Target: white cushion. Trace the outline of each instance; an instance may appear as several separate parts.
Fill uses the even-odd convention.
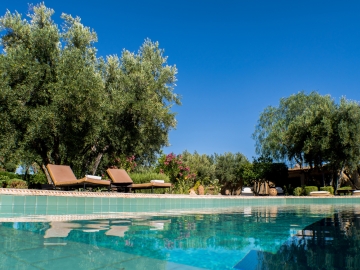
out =
[[[245,192],[251,192],[251,188],[247,187],[246,187],[242,190]]]
[[[315,194],[329,194],[329,191],[313,191],[309,193],[312,194],[312,193]]]
[[[164,180],[152,180],[149,182],[154,183],[164,183]]]
[[[92,179],[101,180],[101,176],[90,175],[86,175],[87,178]]]

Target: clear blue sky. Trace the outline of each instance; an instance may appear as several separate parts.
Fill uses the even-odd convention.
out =
[[[302,90],[308,92],[315,90],[322,94],[329,94],[337,100],[342,96],[355,100],[360,100],[360,1],[304,0],[300,1],[236,0],[224,0],[220,1],[204,0],[141,1],[104,0],[100,1],[52,0],[44,3],[55,10],[54,21],[60,23],[61,12],[81,17],[83,24],[94,29],[98,35],[98,57],[113,54],[120,55],[123,48],[136,52],[146,38],[159,42],[168,57],[169,64],[176,64],[179,72],[177,86],[175,92],[182,96],[182,106],[176,106],[172,109],[177,113],[178,127],[170,133],[171,147],[163,149],[165,153],[173,152],[178,154],[185,150],[208,154],[230,152],[241,152],[251,159],[255,154],[254,142],[251,137],[260,114],[267,105],[277,105],[281,97],[285,97]],[[4,14],[7,9],[26,14],[31,0],[0,1],[0,14]]]

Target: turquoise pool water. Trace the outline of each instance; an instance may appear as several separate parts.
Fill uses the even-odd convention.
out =
[[[126,217],[121,214],[117,217],[88,220],[69,220],[59,217],[47,222],[36,222],[34,217],[29,221],[0,222],[0,269],[360,269],[360,208],[358,204],[338,205],[316,204],[318,205],[246,206],[231,207],[220,209],[183,213],[179,211],[163,212],[150,215],[139,214]]]

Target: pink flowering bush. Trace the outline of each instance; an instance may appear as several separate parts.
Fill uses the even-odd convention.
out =
[[[135,156],[133,155],[129,157],[123,156],[121,156],[117,158],[115,158],[114,162],[114,166],[111,167],[115,168],[118,168],[126,170],[128,173],[133,172],[135,168],[137,165],[135,161]]]
[[[176,185],[179,184],[183,186],[192,186],[196,178],[196,174],[191,172],[190,168],[184,164],[183,160],[181,155],[177,155],[173,153],[167,155],[163,154],[158,160],[158,163],[156,168],[157,172],[162,173],[168,176],[171,182]]]

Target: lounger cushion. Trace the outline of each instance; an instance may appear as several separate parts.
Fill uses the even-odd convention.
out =
[[[153,188],[151,187],[158,188],[162,188],[160,187],[167,188],[171,187],[171,183],[153,183],[149,182],[151,183],[134,184],[129,185],[126,187],[136,189],[136,188],[140,189]]]
[[[135,189],[140,189],[161,188],[169,188],[172,186],[171,183],[164,183],[152,182],[148,183],[134,184],[132,180],[126,171],[122,169],[107,169],[107,172],[111,179],[112,183],[116,186],[124,186],[128,188]]]
[[[84,179],[77,179],[72,170],[70,166],[62,165],[58,165],[48,164],[47,167],[49,173],[53,181],[56,186],[65,185],[76,185],[84,183]]]
[[[53,181],[55,186],[76,186],[85,185],[108,186],[110,185],[110,181],[106,180],[101,180],[91,179],[86,177],[81,179],[77,179],[69,165],[58,165],[48,164],[47,167],[49,173]]]
[[[121,169],[107,169],[107,172],[111,179],[113,184],[132,184],[133,182],[132,180],[125,170]]]
[[[86,178],[86,176],[83,182],[87,185],[101,185],[108,186],[110,185],[110,181],[108,180],[101,180]]]

